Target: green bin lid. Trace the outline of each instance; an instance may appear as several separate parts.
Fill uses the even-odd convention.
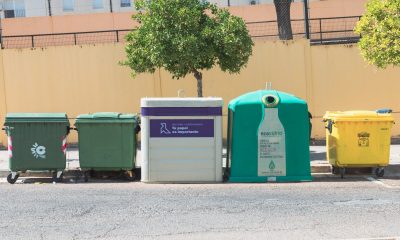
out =
[[[247,93],[236,98],[231,101],[228,106],[229,109],[234,110],[237,106],[244,105],[261,105],[269,107],[276,107],[279,105],[293,104],[297,104],[306,105],[306,101],[295,96],[287,93],[274,90],[261,90],[253,92]]]
[[[68,118],[66,113],[8,113],[5,120],[5,124],[9,123],[20,122],[28,122],[26,123],[33,122],[69,122]]]
[[[125,114],[113,112],[98,112],[100,113],[86,114],[82,114],[77,117],[76,123],[81,123],[94,122],[98,123],[99,122],[132,122],[136,123],[138,119],[138,116],[134,114]]]

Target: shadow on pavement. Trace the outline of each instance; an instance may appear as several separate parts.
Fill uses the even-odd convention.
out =
[[[326,152],[322,152],[310,151],[310,161],[327,161]]]
[[[124,180],[126,179],[110,178],[105,179],[97,178],[92,178],[87,182],[86,183],[83,177],[75,178],[77,177],[67,177],[63,178],[62,182],[56,183],[53,182],[52,178],[36,177],[35,178],[29,177],[25,178],[23,177],[18,179],[21,180],[16,183],[17,184],[89,184],[93,183],[92,184],[96,183],[96,184],[100,183],[104,184],[111,183],[126,183],[139,182],[139,180],[132,181]]]
[[[313,181],[316,182],[359,182],[372,181],[369,179],[376,180],[386,180],[384,179],[391,180],[400,180],[400,176],[386,176],[378,178],[374,174],[362,173],[352,173],[345,175],[343,179],[341,178],[340,174],[336,175],[337,174],[314,174],[313,177]]]

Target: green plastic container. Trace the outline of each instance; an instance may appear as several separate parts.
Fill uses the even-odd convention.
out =
[[[270,90],[262,90],[243,95],[231,101],[228,107],[229,112],[228,121],[228,163],[227,174],[230,182],[279,182],[308,181],[312,180],[310,168],[309,141],[309,117],[307,103],[303,100],[286,93]]]
[[[81,170],[116,171],[125,170],[130,171],[135,168],[135,160],[136,154],[138,117],[132,114],[110,113],[99,113],[79,115],[76,121],[75,125],[78,131],[79,156],[80,166]]]
[[[12,173],[8,178],[10,183],[14,183],[18,177],[18,172],[31,170],[38,171],[55,171],[59,172],[64,170],[66,166],[66,138],[70,129],[70,125],[66,113],[8,113],[5,120],[4,128],[8,137],[8,141],[9,167]],[[60,172],[58,178],[62,177]]]

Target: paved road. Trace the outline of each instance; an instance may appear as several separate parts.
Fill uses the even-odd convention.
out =
[[[337,178],[317,178],[315,182],[305,183],[274,184],[190,184],[170,185],[98,181],[88,183],[54,184],[48,183],[38,184],[41,180],[31,184],[14,184],[0,183],[0,239],[172,239],[291,239],[354,239],[400,236],[400,179],[390,179],[379,181],[372,181],[362,177],[349,177],[343,181]]]

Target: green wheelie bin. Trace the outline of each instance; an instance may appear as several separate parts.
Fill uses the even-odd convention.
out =
[[[9,166],[11,173],[7,176],[7,181],[12,184],[16,182],[19,176],[20,172],[33,171],[51,171],[53,174],[53,181],[60,182],[62,179],[62,173],[66,166],[66,139],[70,129],[70,124],[66,113],[9,113],[6,117],[3,130],[4,129],[8,137],[8,144]]]
[[[271,90],[261,90],[254,92],[248,93],[238,97],[230,102],[228,108],[229,112],[228,117],[228,144],[227,169],[226,174],[230,182],[288,182],[309,181],[313,180],[311,176],[309,146],[310,130],[310,115],[308,111],[307,103],[303,100],[287,93]]]
[[[80,168],[84,173],[85,181],[89,180],[90,171],[125,171],[126,177],[130,180],[134,179],[135,158],[136,156],[137,134],[139,130],[138,116],[131,114],[125,114],[109,112],[102,112],[98,113],[78,115],[75,125],[78,134],[79,156]]]

